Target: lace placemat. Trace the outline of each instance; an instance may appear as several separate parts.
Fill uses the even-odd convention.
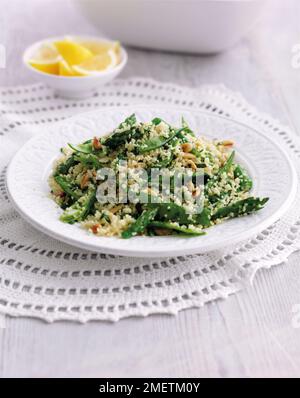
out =
[[[260,113],[246,102],[239,94],[232,92],[221,86],[204,86],[196,90],[146,79],[115,80],[89,100],[77,101],[66,100],[55,97],[50,89],[39,84],[29,86],[0,89],[0,146],[1,150],[0,171],[0,312],[14,316],[34,316],[48,321],[61,320],[74,320],[84,322],[91,320],[116,320],[129,316],[144,316],[155,313],[176,313],[184,308],[199,307],[210,301],[235,293],[252,281],[257,270],[284,263],[291,253],[299,249],[300,241],[300,224],[299,191],[294,205],[282,219],[250,240],[233,247],[204,254],[160,259],[139,259],[88,252],[66,245],[38,232],[20,218],[9,203],[5,185],[5,170],[10,159],[19,147],[34,134],[42,134],[42,127],[81,112],[102,107],[147,103],[161,103],[199,109],[233,118],[264,131],[281,143],[299,167],[300,145],[298,137],[271,117]]]

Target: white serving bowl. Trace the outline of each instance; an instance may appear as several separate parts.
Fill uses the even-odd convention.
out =
[[[84,76],[61,76],[49,74],[40,71],[31,66],[28,61],[29,61],[37,50],[42,44],[64,39],[64,37],[53,37],[35,43],[25,50],[23,56],[23,61],[28,70],[35,75],[38,79],[52,88],[53,88],[58,95],[65,98],[76,99],[86,98],[92,96],[97,89],[115,78],[123,69],[127,62],[127,54],[124,48],[121,46],[121,62],[115,67],[106,71],[100,72],[96,75]],[[109,41],[106,39],[87,36],[80,36],[80,39],[88,40]]]
[[[102,33],[107,34],[111,37],[117,37],[126,44],[140,47],[163,50],[197,53],[215,53],[228,48],[235,44],[242,36],[246,34],[258,18],[268,0],[172,0],[168,1],[164,0],[72,0],[79,6],[81,10],[99,29]]]

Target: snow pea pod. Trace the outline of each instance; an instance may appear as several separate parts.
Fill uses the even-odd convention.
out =
[[[265,204],[270,198],[260,198],[250,197],[245,199],[238,201],[228,206],[224,207],[218,209],[215,214],[212,215],[212,221],[220,218],[228,217],[232,218],[251,213],[262,209]]]
[[[148,209],[143,211],[142,213],[134,223],[126,230],[122,232],[122,238],[128,239],[144,231],[152,220],[154,219],[156,215],[158,210],[155,208],[151,208],[153,209]]]
[[[205,235],[205,231],[197,231],[194,229],[183,226],[180,226],[176,224],[172,223],[157,221],[151,221],[148,226],[151,228],[159,228],[171,230],[178,232],[181,234],[189,236],[200,236]]]

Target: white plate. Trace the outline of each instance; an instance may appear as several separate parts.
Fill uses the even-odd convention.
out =
[[[264,134],[238,122],[207,113],[179,108],[166,108],[156,105],[144,107],[137,106],[109,108],[80,115],[49,127],[27,142],[17,153],[9,165],[7,176],[8,191],[13,204],[21,216],[42,232],[67,243],[82,248],[106,253],[133,256],[148,257],[169,256],[191,253],[201,253],[223,247],[251,237],[269,226],[281,217],[290,205],[295,195],[297,184],[296,173],[288,157],[278,144]],[[206,236],[187,238],[170,236],[162,237],[146,237],[140,236],[125,240],[119,238],[97,237],[77,226],[63,223],[58,220],[61,210],[49,197],[49,188],[47,182],[54,159],[59,156],[59,149],[69,142],[78,143],[96,135],[100,135],[110,131],[126,117],[135,111],[138,119],[146,121],[158,116],[175,125],[179,125],[182,115],[198,134],[220,139],[233,139],[236,144],[237,161],[243,163],[254,180],[253,195],[271,197],[264,209],[252,215],[230,220],[209,229]]]

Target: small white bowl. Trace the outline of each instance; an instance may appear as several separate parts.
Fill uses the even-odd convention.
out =
[[[121,62],[115,67],[106,71],[100,72],[96,75],[86,76],[60,76],[42,72],[36,69],[29,64],[29,61],[40,46],[45,43],[49,43],[63,39],[63,37],[53,37],[35,43],[25,50],[23,56],[23,61],[28,70],[35,74],[39,79],[54,90],[61,97],[73,99],[80,99],[90,97],[97,89],[115,78],[123,69],[127,62],[128,57],[127,53],[123,47],[121,47]],[[80,36],[80,39],[84,40],[101,41],[108,41],[110,40],[95,37],[85,36]]]

